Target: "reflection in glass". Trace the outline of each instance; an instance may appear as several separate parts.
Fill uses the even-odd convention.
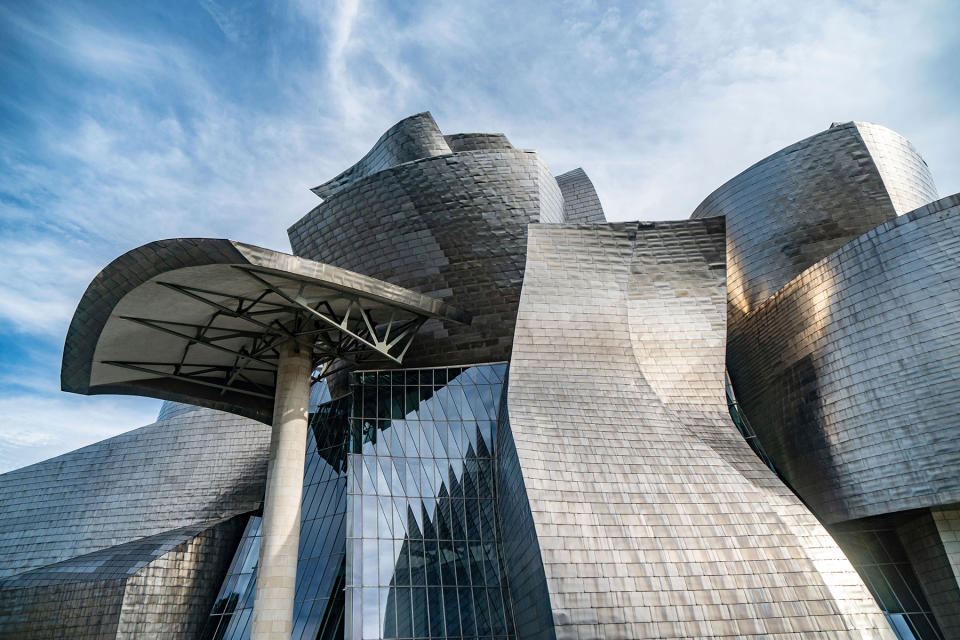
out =
[[[506,364],[399,372],[366,372],[353,375],[348,465],[348,509],[353,511],[354,528],[346,543],[355,566],[347,581],[347,601],[363,605],[349,607],[355,617],[347,626],[351,640],[426,638],[514,638],[510,599],[504,575],[500,532],[496,512],[495,447],[496,421]]]
[[[870,530],[833,532],[834,537],[861,576],[900,640],[942,640],[943,636],[931,612],[918,580],[894,530]]]
[[[345,554],[347,494],[346,455],[346,435],[349,397],[329,402],[329,394],[322,390],[311,395],[322,403],[312,416],[308,436],[301,510],[301,527],[294,609],[293,640],[325,640],[344,637],[344,592],[346,564]],[[260,517],[253,516],[248,524],[202,637],[206,640],[247,640],[250,636],[260,536]]]
[[[312,396],[317,405],[309,430],[302,499],[300,544],[293,631],[294,640],[455,638],[515,638],[511,601],[505,578],[496,497],[496,423],[506,364],[453,368],[353,373],[350,394],[332,402],[324,384]],[[203,634],[205,640],[245,640],[249,639],[259,546],[259,516],[249,522]]]

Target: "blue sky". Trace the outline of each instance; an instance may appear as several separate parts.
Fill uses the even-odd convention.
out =
[[[82,397],[59,392],[59,365],[65,328],[86,285],[114,256],[154,239],[181,236],[226,237],[289,251],[285,229],[318,202],[307,189],[354,163],[390,124],[413,113],[429,109],[445,132],[505,132],[517,146],[537,149],[556,174],[582,165],[595,182],[610,219],[684,219],[710,191],[757,160],[836,121],[863,120],[886,124],[914,142],[932,168],[941,196],[960,191],[960,77],[960,4],[949,2],[508,2],[234,2],[202,0],[198,2],[3,3],[0,7],[0,385],[0,472],[61,453],[153,421],[159,401],[120,397]]]

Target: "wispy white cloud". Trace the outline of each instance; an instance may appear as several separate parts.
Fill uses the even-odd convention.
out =
[[[112,398],[80,398],[76,396],[39,394],[16,394],[0,397],[0,464],[0,473],[78,448],[112,436],[124,431],[151,423],[156,417],[158,402],[147,402],[140,399]]]
[[[317,203],[308,189],[356,161],[388,126],[406,115],[429,108],[446,131],[503,131],[520,147],[537,149],[556,173],[582,165],[592,177],[611,218],[685,218],[712,189],[762,157],[845,118],[880,122],[908,136],[926,157],[944,194],[960,190],[960,162],[952,142],[960,136],[956,86],[942,76],[959,53],[955,6],[948,2],[880,3],[626,2],[511,3],[508,9],[483,3],[306,2],[259,6],[204,0],[201,7],[179,6],[168,22],[123,20],[89,8],[50,5],[27,12],[0,8],[0,35],[23,55],[0,55],[0,108],[18,126],[0,126],[0,266],[6,277],[0,285],[0,344],[39,342],[45,355],[22,355],[16,366],[20,387],[0,376],[0,403],[21,401],[66,411],[84,400],[56,393],[58,352],[71,312],[91,277],[115,256],[152,239],[179,236],[230,237],[286,251],[286,228]],[[14,413],[11,403],[0,423],[0,433],[39,454],[45,437],[62,437],[58,413]],[[119,409],[81,419],[90,438],[121,431],[144,421]],[[3,85],[4,78],[20,78],[20,85]]]

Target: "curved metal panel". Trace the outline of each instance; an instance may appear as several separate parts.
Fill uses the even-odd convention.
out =
[[[527,226],[530,222],[563,220],[562,199],[558,185],[536,153],[503,148],[460,152],[390,167],[356,181],[332,195],[288,230],[294,253],[388,281],[456,305],[474,317],[471,326],[444,326],[428,321],[404,361],[405,366],[429,366],[508,360],[523,274]]]
[[[452,152],[460,152],[490,150],[516,150],[503,133],[462,133],[443,136]]]
[[[270,428],[256,421],[206,409],[195,409],[40,463],[0,475],[0,578],[181,527],[207,522],[257,510],[263,497]]]
[[[926,163],[912,144],[901,135],[881,125],[857,121],[855,124],[880,174],[897,214],[901,215],[938,199],[938,195],[932,176]]]
[[[226,240],[201,238],[157,241],[133,250],[110,263],[91,283],[80,302],[67,335],[61,375],[63,390],[86,394],[127,393],[187,402],[267,421],[271,420],[279,345],[292,341],[313,354],[316,367],[341,360],[355,364],[372,357],[400,362],[421,324],[430,317],[469,321],[469,317],[438,300],[366,276],[291,255]]]
[[[957,365],[960,330],[960,196],[953,195],[878,226],[810,267],[747,317],[730,337],[728,364],[738,398],[776,467],[823,520],[833,522],[908,509],[960,502],[960,451],[956,418],[960,410],[960,370]]]
[[[876,143],[866,144],[857,122],[839,124],[783,149],[754,165],[716,190],[699,205],[691,217],[697,218],[724,215],[727,219],[727,252],[729,320],[734,326],[741,315],[755,308],[809,266],[859,235],[899,214],[891,198],[895,192],[897,202],[928,201],[933,185],[925,164],[911,147],[894,142],[893,132],[877,127],[865,128]],[[882,160],[878,165],[870,150],[883,148]]]
[[[555,177],[563,196],[563,205],[565,221],[572,223],[602,223],[607,221],[598,195],[592,182],[582,168],[577,168]]]
[[[508,399],[510,427],[537,537],[557,637],[686,637],[762,635],[787,638],[799,634],[857,632],[892,638],[885,622],[856,573],[820,525],[753,454],[733,426],[723,400],[723,224],[717,219],[680,223],[631,223],[585,226],[536,224],[530,228],[527,266],[511,366]],[[505,521],[505,549],[516,530]],[[529,637],[553,637],[544,629]],[[510,573],[511,586],[525,578]],[[525,617],[518,607],[518,627]]]
[[[405,118],[387,130],[361,160],[334,178],[312,189],[315,194],[325,199],[354,182],[367,176],[389,167],[424,158],[452,153],[450,148],[429,112],[424,112]]]

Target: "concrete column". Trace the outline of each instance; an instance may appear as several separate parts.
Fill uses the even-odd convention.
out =
[[[300,514],[309,401],[309,383],[311,371],[311,353],[305,348],[290,342],[280,347],[271,443],[263,510],[262,535],[254,603],[251,640],[289,640],[292,633],[293,613],[300,521]]]

